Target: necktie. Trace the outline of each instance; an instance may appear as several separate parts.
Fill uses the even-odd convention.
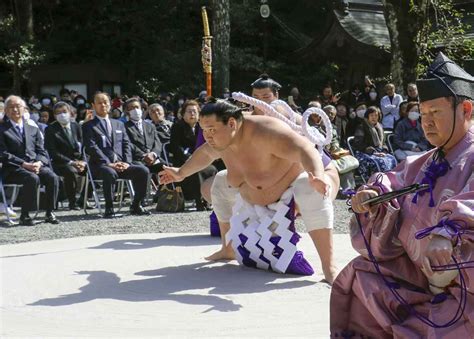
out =
[[[67,136],[69,141],[70,141],[71,144],[74,144],[74,142],[71,130],[71,129],[66,127],[64,128],[65,130],[66,136]]]
[[[141,135],[143,135],[143,128],[142,123],[140,120],[137,124],[137,127]]]
[[[110,139],[111,135],[111,129],[109,124],[110,124],[109,120],[107,119],[103,119],[102,122],[107,135]]]
[[[23,136],[22,130],[20,126],[18,125],[17,124],[16,129],[17,131],[20,136]]]

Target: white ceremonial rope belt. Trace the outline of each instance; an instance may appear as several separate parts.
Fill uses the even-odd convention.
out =
[[[332,125],[327,115],[322,109],[314,107],[308,108],[303,114],[302,120],[302,125],[300,126],[296,124],[295,112],[284,102],[280,100],[275,101],[270,105],[262,101],[246,95],[240,92],[232,92],[232,98],[238,101],[257,107],[265,114],[279,119],[288,124],[296,132],[307,137],[311,142],[319,147],[321,152],[323,146],[327,145],[331,142],[332,136]],[[320,116],[325,126],[326,136],[322,135],[316,128],[309,126],[308,119],[312,114],[316,114]],[[288,112],[290,119],[289,119],[275,109],[273,105],[281,107]]]
[[[281,198],[278,202],[265,206],[253,205],[243,200],[239,193],[237,194],[235,203],[233,207],[233,215],[230,220],[230,229],[226,235],[226,245],[231,242],[237,259],[240,264],[243,264],[243,258],[237,248],[242,245],[239,235],[242,234],[248,239],[244,246],[250,253],[249,257],[256,263],[258,268],[263,269],[268,269],[270,265],[259,257],[263,254],[266,259],[270,261],[271,267],[276,272],[284,273],[288,267],[297,250],[296,246],[290,242],[294,232],[290,231],[289,227],[292,221],[285,216],[290,209],[289,205],[293,197],[293,188],[289,187],[283,194]],[[283,252],[279,258],[275,257],[274,252],[276,246],[269,240],[273,235],[282,237],[278,243],[278,247],[282,248]],[[262,248],[257,247],[257,242],[260,247]]]

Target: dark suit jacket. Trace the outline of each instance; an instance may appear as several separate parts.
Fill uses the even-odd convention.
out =
[[[142,120],[143,135],[141,135],[138,128],[135,123],[131,121],[127,121],[125,124],[125,128],[130,139],[132,156],[133,161],[137,161],[141,162],[145,154],[149,152],[154,152],[161,160],[162,145],[159,138],[155,128],[152,124],[146,121]]]
[[[172,126],[169,150],[173,154],[174,158],[173,166],[180,166],[184,164],[194,151],[200,127],[199,128],[199,124],[196,124],[195,131],[194,133],[191,126],[187,124],[184,120],[179,120]]]
[[[3,164],[3,169],[5,174],[14,169],[21,166],[24,162],[32,162],[41,161],[46,166],[50,165],[49,157],[48,154],[44,148],[44,139],[39,128],[31,125],[24,121],[23,120],[24,137],[19,134],[13,126],[13,124],[8,120],[1,124],[0,125],[0,157]]]
[[[123,123],[115,119],[110,119],[112,129],[111,138],[108,137],[105,129],[98,118],[96,117],[82,125],[85,150],[90,157],[90,164],[98,166],[108,164],[114,162],[114,156],[117,161],[122,161],[130,164],[132,161],[130,142]]]
[[[73,142],[70,141],[66,134],[63,127],[56,121],[48,126],[45,132],[45,147],[50,156],[54,166],[65,166],[71,161],[80,160],[82,159],[81,148],[83,142],[81,129],[78,123],[71,121],[70,125]]]
[[[165,120],[158,124],[153,124],[155,127],[159,138],[162,144],[166,143],[170,141],[171,129],[173,123],[167,120]]]

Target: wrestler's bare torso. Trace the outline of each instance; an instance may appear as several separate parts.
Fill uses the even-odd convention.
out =
[[[218,152],[227,167],[227,179],[229,184],[233,187],[238,188],[241,195],[245,200],[252,204],[265,205],[278,201],[289,186],[303,170],[302,164],[279,157],[274,154],[274,148],[277,147],[272,141],[271,135],[274,130],[274,118],[249,116],[244,119],[233,146],[223,151]],[[294,133],[288,128],[288,133]]]

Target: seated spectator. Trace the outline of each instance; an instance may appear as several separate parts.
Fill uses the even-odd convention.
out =
[[[395,93],[395,85],[390,83],[385,86],[386,97],[385,95],[380,102],[380,108],[383,116],[382,119],[382,125],[385,130],[389,131],[393,131],[394,126],[396,121],[400,118],[399,113],[399,106],[403,99],[401,95]]]
[[[396,166],[396,160],[394,156],[389,154],[388,150],[384,145],[384,131],[382,126],[380,123],[380,109],[371,105],[366,111],[364,120],[356,129],[354,135],[354,140],[352,144],[355,154],[360,163],[359,172],[363,177],[368,178],[372,174],[378,171],[378,166],[382,172],[390,170]]]
[[[394,156],[400,161],[405,160],[407,156],[414,155],[418,155],[429,149],[429,144],[425,137],[419,120],[420,116],[418,102],[409,102],[407,106],[408,113],[407,116],[398,123],[394,132],[394,149],[395,147]]]
[[[173,154],[174,158],[173,166],[178,167],[182,166],[186,161],[193,154],[200,128],[198,123],[200,107],[198,102],[194,100],[188,100],[183,104],[182,109],[183,119],[176,122],[171,129],[170,145],[169,150]],[[206,207],[201,195],[201,183],[208,178],[213,176],[217,173],[217,169],[212,165],[199,172],[187,178],[182,182],[182,186],[185,199],[190,200],[195,200],[197,210],[205,210]]]
[[[130,215],[147,215],[151,214],[142,207],[142,203],[145,197],[147,189],[149,170],[143,165],[132,164],[132,159],[130,142],[124,126],[119,120],[109,119],[108,115],[111,109],[110,100],[106,93],[99,92],[94,95],[93,106],[97,116],[83,124],[84,145],[86,152],[90,155],[89,165],[94,178],[103,180],[103,187],[105,202],[105,207],[104,218],[114,218],[120,215],[115,214],[113,207],[113,193],[116,180],[120,178],[131,180],[135,193],[130,210]]]
[[[170,141],[172,122],[166,119],[164,110],[162,106],[157,103],[153,103],[155,104],[150,105],[148,110],[149,112],[149,116],[152,122],[156,129],[159,138],[162,144],[168,143]]]
[[[304,112],[304,108],[302,104],[301,99],[300,93],[297,87],[292,87],[290,91],[290,93],[287,99],[288,104],[292,109],[301,113]]]
[[[376,87],[373,85],[372,85],[368,88],[368,92],[365,95],[365,104],[368,106],[373,106],[380,107],[380,101]]]
[[[48,111],[41,111],[39,118],[39,122],[48,125],[50,121],[50,115]]]
[[[332,87],[330,85],[326,85],[323,89],[322,91],[322,95],[320,98],[321,103],[323,107],[329,105],[333,105],[337,104],[337,103],[340,98],[340,94],[338,93],[334,95]]]
[[[143,120],[143,113],[140,100],[136,98],[132,98],[127,100],[124,106],[126,109],[126,114],[129,119],[125,124],[125,126],[130,142],[132,157],[132,163],[145,165],[149,170],[150,172],[155,174],[162,170],[163,162],[160,158],[162,151],[162,146],[155,128],[152,124],[147,121]]]
[[[346,126],[346,133],[345,138],[346,136],[346,141],[347,143],[347,138],[354,135],[356,128],[364,122],[364,119],[367,108],[365,103],[360,102],[355,106],[353,111],[349,113],[348,118],[348,122]]]
[[[408,101],[404,101],[400,103],[399,110],[399,119],[395,122],[394,127],[394,129],[395,131],[396,127],[400,121],[407,117],[407,109]]]
[[[22,193],[20,225],[29,226],[34,226],[34,222],[29,213],[38,208],[37,194],[40,184],[45,186],[46,216],[45,222],[54,224],[58,224],[59,222],[53,213],[58,193],[59,183],[59,179],[50,168],[49,156],[44,148],[44,139],[38,127],[34,126],[23,119],[23,115],[27,107],[25,101],[19,97],[11,95],[5,100],[5,111],[9,120],[0,125],[0,157],[3,163],[4,183],[23,184]]]
[[[359,103],[360,102],[365,102],[365,96],[363,92],[361,90],[360,85],[356,84],[355,84],[352,89],[352,90],[349,95],[349,99],[348,101],[350,106],[353,106]]]
[[[409,102],[419,102],[419,98],[418,91],[417,87],[415,83],[409,83],[407,86],[407,99],[405,99]]]
[[[349,111],[348,107],[344,102],[340,101],[339,101],[337,105],[335,106],[336,110],[336,116],[334,122],[334,128],[336,129],[337,135],[338,135],[340,144],[344,147],[345,147],[347,138],[346,135],[346,130],[349,119],[348,116]]]
[[[76,200],[77,184],[77,177],[86,175],[86,165],[81,152],[83,142],[82,135],[82,131],[80,125],[71,118],[71,106],[65,102],[60,101],[54,105],[53,111],[56,121],[48,126],[45,133],[45,146],[51,158],[53,170],[58,175],[64,177],[64,185],[66,194],[69,204],[69,210],[79,210],[84,198],[83,191],[78,203]]]
[[[326,113],[331,121],[332,125],[332,138],[330,144],[326,145],[326,151],[331,155],[332,161],[338,171],[340,180],[340,185],[339,196],[342,196],[342,191],[355,188],[354,170],[358,168],[358,161],[351,155],[349,150],[344,149],[340,146],[340,142],[335,124],[337,111],[335,107],[330,104],[323,109]],[[325,132],[324,127],[322,127],[324,134]]]

